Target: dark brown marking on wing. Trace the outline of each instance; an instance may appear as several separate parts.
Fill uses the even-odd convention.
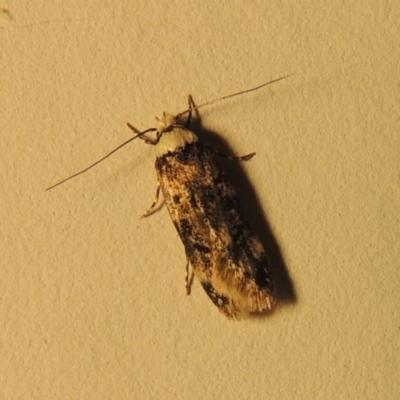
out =
[[[257,237],[250,228],[241,207],[235,191],[218,164],[213,151],[197,140],[183,147],[156,158],[156,169],[167,208],[184,245],[186,253],[194,272],[215,304],[227,315],[237,308],[236,304],[230,299],[229,311],[220,308],[224,298],[229,298],[224,294],[218,293],[212,283],[213,269],[217,263],[220,274],[224,275],[226,269],[228,284],[234,286],[238,293],[246,293],[257,303],[259,298],[273,297],[274,287],[266,255]],[[233,274],[239,278],[234,278]]]

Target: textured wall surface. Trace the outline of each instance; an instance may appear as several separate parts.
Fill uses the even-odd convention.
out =
[[[0,399],[398,399],[399,377],[400,233],[399,2],[293,1],[221,1],[217,2],[157,1],[68,1],[0,2],[0,85],[1,89],[0,200]],[[155,125],[154,117],[164,111],[175,113],[185,109],[188,92],[199,103],[292,73],[291,77],[259,91],[201,109],[202,127],[194,126],[216,149],[241,155],[257,150],[257,156],[242,165],[221,160],[238,191],[249,218],[268,251],[279,290],[280,305],[272,315],[233,323],[218,312],[196,281],[189,298],[184,291],[185,262],[184,249],[164,207],[143,221],[136,218],[150,206],[155,194],[154,149],[137,140],[88,172],[48,192],[45,188],[91,164],[130,137],[127,120],[141,130]]]

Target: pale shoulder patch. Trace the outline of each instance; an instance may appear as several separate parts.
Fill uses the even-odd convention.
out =
[[[180,126],[173,126],[169,130],[162,132],[160,139],[156,147],[156,155],[160,156],[169,152],[173,152],[177,150],[185,147],[186,145],[198,140],[197,136],[192,132]]]

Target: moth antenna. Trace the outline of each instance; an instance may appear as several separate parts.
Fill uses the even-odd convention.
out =
[[[256,87],[235,93],[224,96],[204,103],[186,110],[176,115],[176,119],[192,111],[217,102],[258,90],[266,86],[287,78],[295,74],[290,74],[270,81]],[[135,139],[147,133],[152,131],[156,131],[156,128],[150,128],[133,137],[128,140],[120,145],[100,159],[86,168],[53,185],[47,188],[46,190],[50,190],[64,183],[69,180],[74,178],[86,172],[103,161],[117,151]]]
[[[149,132],[157,130],[154,128],[150,128],[140,133],[126,141],[120,145],[100,159],[86,168],[80,171],[57,183],[46,189],[46,190],[50,190],[60,185],[73,178],[86,172],[95,166],[103,161],[110,156],[129,143],[135,139]]]
[[[287,75],[265,83],[256,87],[231,94],[206,102],[197,106],[179,113],[176,115],[176,119],[190,112],[191,111],[196,110],[205,106],[210,105],[214,103],[244,94],[258,90],[266,86],[287,78],[295,74],[291,74]]]

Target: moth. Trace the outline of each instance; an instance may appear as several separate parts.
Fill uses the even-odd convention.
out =
[[[254,88],[233,94],[197,106],[189,95],[189,109],[175,115],[164,113],[157,121],[157,126],[141,132],[128,123],[128,127],[135,133],[133,137],[87,168],[52,186],[47,191],[70,179],[87,171],[136,138],[140,138],[147,144],[155,146],[156,152],[156,160],[155,165],[158,182],[155,199],[151,206],[140,218],[146,217],[153,212],[158,202],[161,190],[168,212],[184,245],[186,257],[186,290],[189,295],[193,275],[198,279],[207,294],[220,311],[231,319],[240,319],[251,313],[271,310],[276,303],[276,292],[266,253],[259,239],[249,225],[232,184],[227,179],[217,160],[217,152],[199,139],[189,128],[193,111],[210,104],[221,100],[256,90],[287,77],[283,77]],[[242,157],[227,157],[236,160],[248,160],[256,154],[252,153]],[[184,114],[189,114],[185,125],[180,122]],[[154,139],[145,134],[150,132],[156,132]]]

